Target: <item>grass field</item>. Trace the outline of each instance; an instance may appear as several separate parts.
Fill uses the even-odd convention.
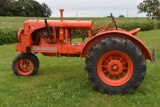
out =
[[[40,66],[38,74],[34,76],[24,77],[15,76],[11,69],[11,65],[12,61],[19,52],[15,52],[15,44],[4,45],[0,45],[0,107],[59,107],[118,107],[158,107],[160,104],[159,99],[160,101],[160,82],[159,84],[160,75],[160,30],[151,30],[153,31],[138,32],[138,37],[146,44],[150,51],[151,51],[153,44],[156,44],[157,62],[152,64],[150,61],[147,61],[147,73],[143,82],[141,86],[132,94],[127,94],[122,96],[118,95],[113,95],[101,94],[93,89],[88,82],[86,76],[84,68],[85,64],[85,59],[65,57],[56,58],[58,57],[47,57],[40,55],[42,54],[37,54],[40,61]]]

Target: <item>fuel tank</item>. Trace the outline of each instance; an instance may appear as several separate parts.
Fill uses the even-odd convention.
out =
[[[56,20],[47,20],[48,26],[57,27],[74,28],[72,29],[88,29],[92,28],[93,22],[91,21],[74,20],[62,20],[64,21]],[[41,28],[45,27],[45,23],[44,20],[27,20],[29,21],[25,21],[24,24],[24,28],[28,28],[28,27],[33,30],[40,28]]]

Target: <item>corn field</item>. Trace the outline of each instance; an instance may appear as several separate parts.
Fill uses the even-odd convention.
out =
[[[23,27],[23,22],[26,20],[30,20],[30,19],[34,20],[36,18],[22,17],[0,17],[0,44],[5,44],[16,43],[17,41],[17,35],[18,29]],[[141,28],[141,31],[147,31],[155,29],[160,29],[160,21],[155,21],[147,20],[147,18],[115,18],[115,20],[117,24],[118,27],[129,31],[130,30],[134,29],[138,27]],[[94,24],[95,24],[99,26],[103,26],[101,25],[106,24],[112,21],[110,17],[105,17],[103,18],[80,18],[82,20],[92,20]],[[66,18],[66,20],[75,20],[80,19],[78,18]],[[46,19],[55,20],[59,20],[59,18],[48,18]],[[36,19],[42,20],[45,18],[37,18]],[[107,27],[111,27],[113,26],[109,26]],[[81,33],[80,31],[79,33]]]

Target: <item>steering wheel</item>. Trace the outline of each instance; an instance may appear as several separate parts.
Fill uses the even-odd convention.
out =
[[[113,16],[112,13],[110,13],[111,17],[115,27],[116,27],[116,31],[117,30],[117,26]]]

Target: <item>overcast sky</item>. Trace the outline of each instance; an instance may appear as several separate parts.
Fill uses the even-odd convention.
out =
[[[77,17],[102,17],[109,16],[111,12],[115,17],[117,17],[120,15],[125,15],[123,16],[127,17],[127,13],[128,13],[128,17],[144,17],[147,15],[143,13],[136,14],[138,13],[137,5],[143,1],[144,0],[35,0],[41,3],[45,3],[51,8],[52,12],[52,17],[59,17],[59,9],[62,8],[65,10],[64,13],[64,17],[76,17],[76,13],[77,13]]]

